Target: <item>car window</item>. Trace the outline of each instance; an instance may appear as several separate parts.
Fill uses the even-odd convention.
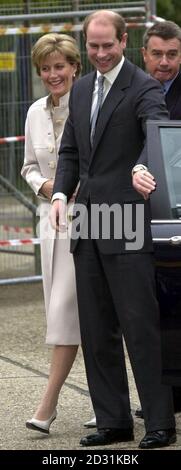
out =
[[[181,219],[181,121],[168,120],[166,121],[147,121],[147,144],[148,166],[149,169],[154,176],[156,181],[156,189],[150,196],[152,215],[152,219]]]
[[[168,190],[169,194],[170,202],[172,210],[176,213],[177,211],[177,216],[181,214],[181,129],[172,127],[173,128],[160,127],[160,134],[162,149],[163,159]]]

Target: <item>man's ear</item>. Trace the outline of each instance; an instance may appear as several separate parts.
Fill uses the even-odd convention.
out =
[[[122,36],[121,40],[123,48],[124,49],[125,49],[127,44],[128,34],[126,33],[125,32]]]
[[[146,51],[145,47],[141,47],[141,51],[144,62],[145,62],[145,57],[146,59],[145,55],[146,57]]]

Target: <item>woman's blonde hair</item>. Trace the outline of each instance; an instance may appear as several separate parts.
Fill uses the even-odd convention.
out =
[[[75,73],[76,78],[78,78],[80,74],[81,70],[81,64],[80,53],[76,41],[70,36],[65,34],[53,33],[48,33],[39,38],[32,48],[32,58],[33,64],[36,68],[38,75],[40,75],[40,67],[42,62],[46,56],[51,54],[55,52],[59,52],[61,54],[65,57],[66,61],[72,65],[76,65],[77,69]]]

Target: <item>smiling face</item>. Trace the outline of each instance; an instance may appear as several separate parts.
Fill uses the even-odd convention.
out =
[[[124,48],[126,47],[127,34],[123,32],[122,38],[119,40],[116,36],[116,31],[115,27],[111,21],[102,22],[96,19],[93,19],[88,26],[86,34],[86,45],[88,57],[93,66],[102,74],[108,72],[114,68],[120,61],[122,57]]]
[[[181,46],[180,41],[176,38],[165,40],[157,36],[151,36],[148,42],[147,47],[142,49],[143,57],[146,67],[147,71],[156,79],[163,83],[168,80],[173,79],[177,74],[179,72],[181,60]]]
[[[73,80],[73,77],[76,71],[76,65],[71,65],[66,59],[63,54],[57,52],[53,52],[45,57],[42,61],[40,65],[40,76],[47,90],[51,93],[54,105],[58,105],[60,97],[65,95],[71,88]]]

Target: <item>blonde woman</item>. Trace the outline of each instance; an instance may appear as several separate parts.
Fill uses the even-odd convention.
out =
[[[25,156],[22,171],[22,175],[33,190],[39,199],[40,221],[41,255],[44,295],[47,325],[46,343],[53,346],[51,365],[48,383],[39,405],[33,417],[25,423],[28,428],[48,433],[51,424],[56,418],[56,406],[61,388],[68,375],[74,361],[80,341],[80,335],[75,280],[73,258],[69,251],[69,239],[55,240],[55,234],[50,225],[48,216],[58,156],[58,152],[65,122],[68,116],[68,105],[70,89],[74,80],[79,77],[81,69],[80,54],[75,41],[72,37],[64,34],[51,33],[43,36],[35,43],[32,52],[32,61],[49,95],[38,100],[29,107],[25,128]]]

